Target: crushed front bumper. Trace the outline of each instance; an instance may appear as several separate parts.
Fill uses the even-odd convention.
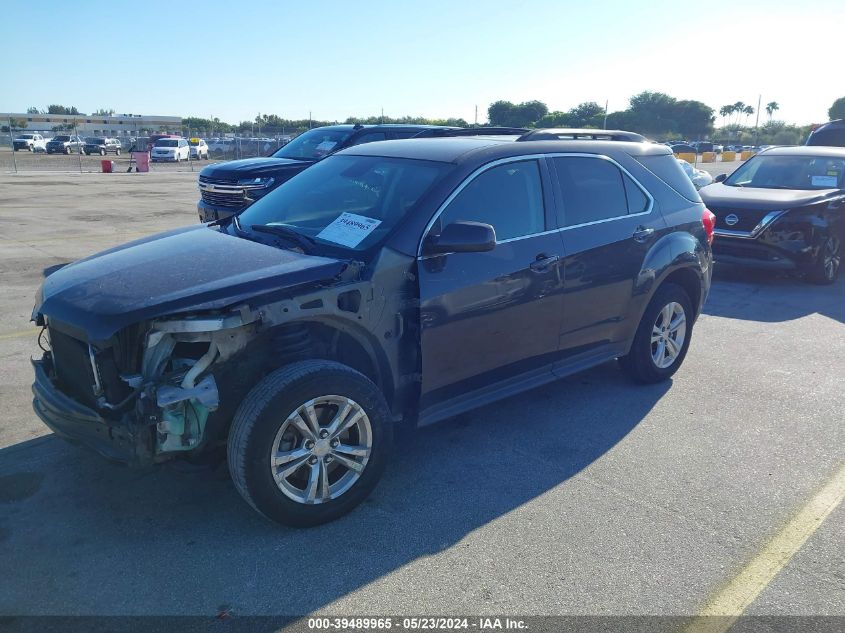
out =
[[[59,436],[75,444],[80,444],[97,452],[108,459],[131,465],[142,465],[152,463],[152,431],[155,427],[147,426],[133,427],[127,424],[120,424],[106,419],[97,412],[61,392],[53,383],[48,376],[44,360],[33,360],[35,379],[32,386],[33,396],[33,409],[40,419]]]

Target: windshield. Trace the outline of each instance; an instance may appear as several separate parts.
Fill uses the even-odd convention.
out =
[[[32,134],[22,134],[17,137],[19,139],[34,139],[34,135]]]
[[[809,190],[842,188],[845,184],[842,177],[845,172],[845,158],[836,158],[816,156],[795,156],[757,155],[737,169],[723,184],[730,186],[742,186],[760,188]]]
[[[103,144],[105,143],[105,139],[101,138],[93,137],[87,137],[85,140],[86,143],[93,144]]]
[[[364,250],[380,242],[399,221],[449,168],[450,164],[414,160],[377,157],[339,155],[331,157],[302,172],[253,204],[238,217],[241,229],[248,230],[257,225],[282,225],[318,242],[334,247]]]
[[[306,160],[317,160],[340,148],[345,141],[351,136],[352,130],[338,129],[316,128],[302,134],[297,137],[272,154],[273,157]]]
[[[178,139],[161,139],[155,142],[155,147],[178,147]]]
[[[60,136],[56,136],[53,140],[62,142],[64,141],[68,141],[70,140],[70,136],[64,135],[58,135]]]
[[[189,142],[191,146],[199,146],[200,142],[198,139],[191,139]]]

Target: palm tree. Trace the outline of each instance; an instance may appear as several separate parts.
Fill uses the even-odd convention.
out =
[[[766,105],[766,111],[770,122],[774,112],[779,110],[779,104],[776,101],[770,102]]]
[[[755,113],[755,109],[752,106],[748,105],[750,106],[745,106],[742,111],[742,112],[745,116],[746,120],[746,127],[747,125],[747,121],[749,116],[753,115]]]
[[[744,102],[738,101],[733,106],[733,111],[737,116],[736,125],[739,125],[740,119],[746,105]]]
[[[727,117],[728,117],[734,113],[734,105],[725,105],[720,108],[719,113],[723,118],[723,127],[725,127],[727,123],[726,122]]]

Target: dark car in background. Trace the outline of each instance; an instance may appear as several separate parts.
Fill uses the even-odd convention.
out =
[[[693,146],[688,144],[679,143],[677,144],[673,144],[670,146],[673,153],[679,154],[680,153],[684,153],[697,154],[698,152],[697,148]]]
[[[115,461],[152,464],[183,456],[196,461],[225,449],[235,488],[255,510],[279,522],[302,526],[331,521],[360,504],[375,486],[393,449],[391,438],[398,425],[421,426],[453,418],[466,411],[614,359],[637,382],[665,381],[681,367],[710,286],[713,218],[667,148],[655,144],[589,141],[511,141],[470,137],[425,139],[359,144],[315,163],[226,221],[184,227],[111,249],[49,273],[37,295],[33,321],[47,330],[50,348],[35,364],[34,410],[60,436],[91,446]]]
[[[121,142],[115,138],[101,137],[87,137],[83,147],[83,153],[89,155],[98,154],[103,156],[109,153],[113,153],[118,156],[121,154],[122,146]]]
[[[806,142],[807,146],[822,146],[845,147],[845,119],[838,119],[819,126],[811,132]]]
[[[48,141],[46,145],[46,151],[48,154],[59,153],[70,154],[83,152],[84,141],[76,135],[57,135]]]
[[[701,189],[700,193],[705,204],[717,217],[714,246],[714,255],[718,262],[774,270],[802,272],[808,281],[825,285],[835,281],[839,273],[842,254],[842,242],[845,237],[845,149],[800,146],[796,147],[773,147],[751,158],[729,176],[718,176],[715,183]]]
[[[241,211],[298,173],[324,158],[345,148],[377,141],[444,136],[498,134],[511,134],[517,136],[527,130],[512,128],[457,128],[444,126],[388,124],[382,125],[348,125],[321,126],[305,132],[275,151],[271,156],[237,160],[214,164],[204,168],[200,173],[198,182],[201,198],[197,205],[200,221],[206,222],[228,217]]]

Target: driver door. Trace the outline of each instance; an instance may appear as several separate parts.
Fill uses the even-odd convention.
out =
[[[422,359],[421,424],[453,415],[463,404],[485,398],[485,392],[499,392],[535,380],[539,383],[551,380],[551,366],[558,353],[562,295],[562,241],[558,231],[546,231],[552,226],[547,210],[551,208],[545,164],[533,159],[508,161],[473,175],[457,191],[427,233],[436,237],[448,223],[472,220],[492,225],[496,232],[496,247],[489,251],[421,255],[418,262]]]

